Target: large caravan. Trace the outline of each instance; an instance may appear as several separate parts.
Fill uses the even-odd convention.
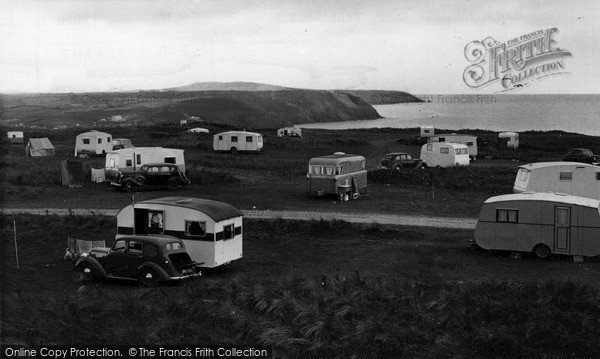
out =
[[[206,199],[178,197],[166,197],[138,202],[129,205],[121,209],[117,214],[117,239],[124,236],[137,235],[153,235],[162,234],[175,236],[183,240],[187,251],[192,259],[203,267],[210,268],[223,266],[243,257],[242,230],[242,213],[234,207],[226,203]]]
[[[309,166],[307,175],[308,181],[308,195],[315,195],[320,196],[332,194],[336,195],[343,194],[351,194],[354,198],[358,197],[360,193],[366,193],[367,185],[367,172],[365,168],[365,158],[362,156],[353,155],[342,153],[335,153],[335,154],[312,158],[309,162]]]
[[[222,151],[234,153],[241,152],[258,152],[262,150],[263,146],[263,136],[258,133],[242,131],[227,131],[229,132],[224,132],[214,135],[213,144],[213,149],[216,151]]]
[[[438,143],[432,143],[424,144],[421,149],[420,158],[427,167],[438,167],[466,166],[470,164],[469,151],[468,147],[466,145],[462,144],[440,142]]]
[[[185,173],[185,169],[184,150],[180,149],[165,148],[159,147],[133,147],[110,151],[106,154],[105,169],[107,179],[112,179],[120,171],[137,171],[142,165],[150,163],[167,163],[176,164],[183,173]]]
[[[596,166],[588,164],[575,162],[542,162],[538,163],[533,163],[520,166],[515,179],[513,190],[515,193],[519,193],[528,191],[543,192],[556,192],[591,198],[600,199],[600,166]]]
[[[94,130],[80,134],[76,137],[75,150],[74,156],[77,157],[79,155],[103,155],[108,152],[113,150],[112,136],[110,134]]]
[[[531,252],[540,258],[545,258],[555,253],[579,257],[600,255],[600,200],[562,194],[525,192],[526,193],[512,194],[493,197],[486,200],[481,209],[474,233],[476,243],[482,248],[490,250],[503,250],[517,252]]]
[[[478,154],[477,137],[472,135],[458,134],[453,133],[451,134],[440,134],[432,136],[428,139],[428,143],[435,143],[442,142],[463,144],[467,146],[469,150],[469,157],[474,160]]]

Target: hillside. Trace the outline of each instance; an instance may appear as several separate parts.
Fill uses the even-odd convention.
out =
[[[391,104],[403,103],[420,102],[424,102],[423,100],[409,93],[401,91],[375,90],[345,90],[344,92],[351,94],[355,96],[359,97],[366,102],[372,105]]]
[[[0,95],[0,124],[7,126],[41,127],[51,128],[59,126],[88,126],[110,124],[111,117],[123,118],[121,125],[173,122],[191,117],[198,117],[201,121],[253,128],[273,127],[300,123],[342,121],[373,119],[381,117],[373,107],[358,97],[344,92],[290,89],[283,91],[146,91],[122,93],[34,94]]]
[[[166,91],[184,91],[188,92],[191,91],[279,91],[289,89],[284,87],[275,85],[247,82],[198,82],[188,85],[166,89]]]

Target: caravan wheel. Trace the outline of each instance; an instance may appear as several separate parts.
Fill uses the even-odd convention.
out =
[[[238,151],[236,147],[232,147],[230,150],[232,154],[235,154],[233,155],[237,154]]]
[[[540,259],[546,259],[550,257],[551,255],[551,251],[550,249],[547,245],[543,244],[539,244],[534,247],[534,248],[533,252],[536,257]]]

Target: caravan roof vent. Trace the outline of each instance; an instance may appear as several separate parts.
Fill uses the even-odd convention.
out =
[[[188,198],[184,199],[178,200],[174,203],[180,204],[183,204],[192,202],[192,199]]]
[[[345,153],[343,152],[335,152],[334,155],[345,155]]]

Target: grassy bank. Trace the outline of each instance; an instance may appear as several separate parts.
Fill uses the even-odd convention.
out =
[[[244,220],[244,257],[224,272],[212,273],[184,284],[148,289],[125,283],[102,281],[83,284],[74,280],[71,261],[62,261],[67,236],[104,239],[111,244],[115,229],[115,219],[101,216],[44,216],[18,215],[0,218],[2,293],[1,343],[17,346],[114,344],[133,345],[233,345],[264,346],[288,358],[388,358],[392,357],[425,358],[437,357],[500,358],[511,357],[580,358],[593,357],[600,347],[596,339],[600,333],[599,282],[597,275],[600,263],[596,258],[579,265],[560,258],[544,261],[531,259],[513,260],[508,255],[477,252],[466,248],[464,241],[470,231],[364,225],[355,225],[338,221]],[[13,218],[16,222],[20,257],[20,269],[15,268],[12,232]]]

